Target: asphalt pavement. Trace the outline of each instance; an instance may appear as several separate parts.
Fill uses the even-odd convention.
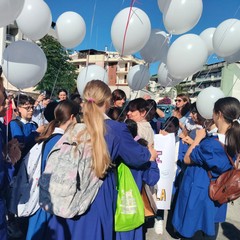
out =
[[[217,240],[240,240],[240,198],[236,200],[235,200],[233,206],[230,202],[228,205],[227,217],[225,222],[220,224],[219,232],[217,238]],[[167,219],[168,211],[165,211],[165,219],[164,221],[165,227],[164,231],[162,235],[157,235],[155,232],[153,227],[154,223],[154,219],[148,219],[147,224],[145,239],[148,240],[159,240],[157,239],[165,240],[178,239],[170,235],[169,232],[171,233],[171,231],[168,232],[166,229],[166,223]]]

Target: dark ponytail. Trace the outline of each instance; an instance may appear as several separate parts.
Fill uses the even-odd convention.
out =
[[[229,127],[225,134],[226,138],[225,141],[226,145],[226,149],[229,155],[233,157],[234,156],[240,153],[240,104],[239,100],[233,97],[224,97],[226,98],[222,98],[217,101],[216,102],[214,106],[214,112],[217,113],[221,112],[223,117],[225,120],[229,125]]]

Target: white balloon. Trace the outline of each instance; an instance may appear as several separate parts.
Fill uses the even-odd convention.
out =
[[[24,6],[22,11],[18,17],[16,21],[18,26],[24,35],[26,35],[29,39],[34,40],[38,40],[42,38],[49,32],[51,25],[52,21],[52,17],[51,12],[48,6],[44,1],[40,0],[25,0]]]
[[[158,29],[152,29],[151,34],[148,41],[141,51],[140,52],[141,57],[142,57],[145,62],[151,63],[159,61],[166,63],[168,48],[169,50],[169,37],[167,33]]]
[[[165,63],[161,63],[159,66],[157,75],[158,77],[158,81],[161,85],[162,86],[166,87],[169,83],[168,74],[168,69],[166,64]]]
[[[166,64],[162,63],[159,66],[157,76],[158,74],[158,83],[162,84],[161,85],[161,86],[166,87],[172,87],[176,85],[182,81],[182,79],[178,80],[180,79],[175,79],[169,74],[168,69]]]
[[[216,29],[217,28],[208,28],[206,29],[199,35],[205,43],[207,47],[208,51],[208,55],[210,55],[214,53],[213,44],[213,36]]]
[[[128,83],[129,87],[133,90],[140,90],[142,89],[149,83],[150,77],[149,69],[144,65],[136,65],[131,68],[130,69],[127,76]]]
[[[192,34],[185,34],[174,41],[172,45],[170,46],[167,57],[167,65],[169,73],[172,76],[176,79],[184,79],[189,76],[201,70],[204,64],[206,63],[208,55],[208,51],[206,45],[202,39],[198,35]]]
[[[151,30],[151,24],[149,19],[145,12],[138,8],[132,7],[134,8],[126,8],[119,12],[115,17],[112,23],[111,30],[111,38],[114,46],[116,50],[120,53],[124,55],[130,55],[135,53],[141,50],[147,42],[150,36]],[[129,17],[129,13],[131,9],[130,19]],[[129,24],[128,22],[129,19]],[[126,31],[126,36],[125,34]]]
[[[56,25],[56,29],[57,37],[62,46],[66,48],[73,48],[80,44],[83,40],[85,36],[86,32],[86,25],[84,19],[78,14],[74,12],[64,12],[57,20]]]
[[[26,0],[0,0],[0,28],[3,27],[4,27],[13,22],[18,16],[22,10],[24,5],[24,1]]]
[[[107,84],[108,84],[108,75],[104,68],[101,67],[97,65],[89,65],[89,66],[82,69],[78,76],[77,81],[77,88],[81,96],[83,93],[83,91],[87,83],[92,80],[100,80]]]
[[[31,42],[23,41],[17,41],[12,43],[4,50],[3,57],[3,72],[7,79],[11,84],[17,88],[22,89],[34,86],[41,81],[47,69],[47,60],[45,55],[41,48],[36,44]]]
[[[197,98],[196,103],[197,109],[201,116],[205,118],[206,119],[212,119],[213,111],[215,102],[219,99],[224,97],[224,93],[218,88],[214,87],[211,86],[211,87],[206,88],[200,92]]]
[[[228,63],[234,63],[240,61],[240,50],[238,51],[232,55],[224,58],[224,60]]]
[[[192,29],[198,22],[202,14],[203,5],[202,0],[186,0],[182,1],[170,0],[165,4],[163,15],[163,19],[164,25],[168,32],[175,35],[184,33]]]
[[[213,45],[214,51],[218,56],[223,57],[227,57],[232,55],[237,52],[240,48],[240,20],[236,19],[229,19],[224,21],[217,27],[213,37]]]
[[[158,0],[158,6],[161,12],[164,12],[164,9],[167,2],[167,0]]]

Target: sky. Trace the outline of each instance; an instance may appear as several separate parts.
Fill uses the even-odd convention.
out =
[[[111,40],[111,28],[112,22],[117,13],[123,9],[130,6],[132,1],[130,0],[45,0],[51,10],[53,21],[56,22],[59,16],[65,12],[70,11],[76,12],[82,16],[86,24],[86,35],[81,44],[74,48],[76,51],[88,49],[105,50],[106,46],[109,51],[115,51],[114,47]],[[235,18],[240,19],[240,0],[203,0],[203,10],[201,18],[195,27],[186,33],[199,34],[208,27],[217,27],[222,22],[230,18]],[[157,28],[166,31],[163,24],[162,15],[158,7],[157,0],[136,0],[133,6],[143,10],[148,16],[151,22],[151,28]],[[159,63],[149,65],[151,74],[156,74]],[[216,62],[220,60],[216,56],[207,60],[211,62]],[[182,35],[174,35],[171,39],[171,43]],[[140,54],[136,53],[136,56],[140,58]],[[179,1],[181,0],[174,0]]]

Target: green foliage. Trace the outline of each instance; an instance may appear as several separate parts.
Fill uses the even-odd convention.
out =
[[[48,35],[40,40],[40,46],[44,52],[46,56],[48,63],[47,67],[47,71],[43,79],[38,85],[36,89],[39,90],[47,90],[51,92],[53,96],[57,96],[57,91],[62,88],[66,89],[70,93],[76,89],[76,85],[77,73],[76,74],[77,67],[69,61],[70,59],[66,50],[62,47],[60,43],[51,36]]]

